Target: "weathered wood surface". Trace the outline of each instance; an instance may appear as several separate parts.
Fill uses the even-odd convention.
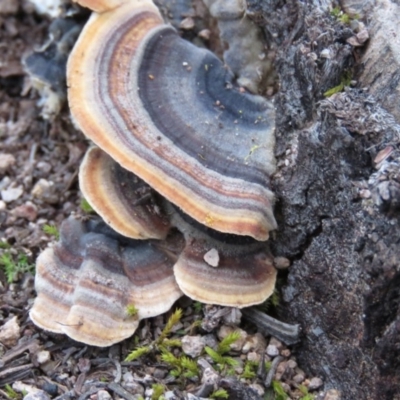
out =
[[[324,379],[326,386],[339,389],[344,399],[400,399],[400,223],[399,219],[400,185],[400,168],[398,147],[400,127],[399,70],[398,34],[392,30],[400,25],[399,4],[384,0],[366,2],[365,22],[370,28],[370,42],[363,48],[355,48],[345,41],[355,33],[329,15],[328,2],[269,1],[249,0],[248,5],[254,19],[264,27],[266,35],[276,48],[276,62],[280,85],[275,101],[277,112],[277,153],[280,165],[274,181],[277,198],[276,212],[279,228],[271,244],[276,255],[288,257],[293,262],[284,285],[280,317],[286,322],[302,324],[303,340],[296,350],[301,366]],[[322,95],[326,90],[338,84],[345,70],[351,70],[357,83],[354,87],[327,99]],[[378,165],[374,163],[377,153],[384,150],[391,155]],[[326,48],[332,58],[321,57]]]

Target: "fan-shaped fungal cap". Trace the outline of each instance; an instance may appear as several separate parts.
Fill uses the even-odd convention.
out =
[[[92,222],[84,223],[69,217],[61,226],[61,242],[53,249],[47,249],[38,257],[35,284],[38,295],[31,310],[30,315],[35,324],[47,330],[66,334],[75,340],[98,346],[108,346],[132,335],[136,328],[140,319],[158,315],[167,311],[182,294],[177,286],[171,269],[181,248],[181,240],[177,237],[170,243],[164,241],[161,246],[151,241],[137,241],[126,239],[110,231],[110,229]],[[129,308],[132,304],[138,311],[136,315],[130,315]]]
[[[173,217],[173,223],[184,233],[186,245],[174,267],[176,280],[182,292],[191,298],[204,303],[215,304],[232,307],[247,307],[261,303],[271,296],[274,290],[277,272],[273,265],[273,259],[267,252],[266,243],[258,242],[252,238],[223,234],[201,226],[181,214],[175,213]]]
[[[276,270],[273,265],[272,259],[260,246],[258,242],[255,246],[241,245],[231,245],[193,238],[186,246],[174,267],[174,271],[177,282],[183,293],[195,300],[205,303],[242,308],[261,303],[271,296],[274,290],[276,278]],[[206,257],[212,253],[215,258],[212,262]]]
[[[156,204],[154,197],[156,195],[147,184],[133,174],[122,168],[99,148],[91,148],[87,152],[80,168],[79,176],[80,188],[87,200],[108,225],[121,234],[128,237],[140,239],[152,238],[159,239],[165,238],[170,228],[169,222],[162,212],[160,205]]]
[[[168,201],[160,199],[160,205],[169,219],[167,226],[174,226],[185,235],[186,245],[174,268],[178,284],[184,293],[199,301],[235,307],[244,307],[262,302],[273,293],[275,282],[276,272],[271,259],[265,252],[265,244],[248,237],[228,235],[207,228],[198,223],[180,211]],[[106,221],[116,229],[115,222],[120,220],[120,213],[129,223],[137,224],[136,218],[130,218],[135,212],[129,201],[135,202],[135,185],[128,184],[135,181],[136,176],[125,170],[101,150],[97,148],[91,148],[88,153],[81,168],[80,181],[82,189],[86,185],[92,185],[94,189],[89,196],[85,193],[89,201],[99,200],[101,210],[107,204],[108,209],[105,214]],[[151,211],[152,207],[143,207],[140,211],[140,221],[147,221],[154,216]],[[99,187],[107,188],[103,193],[97,194]],[[121,190],[119,185],[122,181],[127,183]]]
[[[199,222],[219,231],[251,236],[259,240],[267,240],[269,231],[277,228],[272,209],[273,194],[269,189],[269,176],[275,170],[274,147],[274,114],[271,104],[261,97],[239,92],[232,84],[233,76],[213,54],[206,50],[197,48],[179,37],[174,29],[164,24],[156,7],[149,1],[132,0],[101,14],[94,13],[82,33],[69,59],[68,66],[69,101],[74,119],[83,132],[123,167],[135,173],[157,191]]]

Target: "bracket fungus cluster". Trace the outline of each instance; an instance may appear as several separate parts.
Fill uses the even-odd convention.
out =
[[[276,272],[265,244],[271,230],[276,228],[272,207],[274,194],[269,190],[271,174],[275,171],[274,146],[274,111],[269,101],[235,86],[233,74],[216,56],[183,40],[170,25],[165,24],[151,0],[79,0],[81,4],[95,11],[84,28],[68,60],[67,72],[69,105],[76,124],[95,145],[87,153],[80,167],[79,180],[84,196],[107,225],[97,221],[83,222],[71,217],[62,224],[60,242],[54,248],[45,250],[38,259],[36,286],[38,295],[31,312],[33,322],[47,330],[65,333],[76,340],[103,347],[119,341],[134,332],[140,319],[164,313],[182,293],[202,302],[235,307],[244,307],[260,303],[271,295],[275,286]],[[132,317],[125,310],[132,303],[139,311]]]

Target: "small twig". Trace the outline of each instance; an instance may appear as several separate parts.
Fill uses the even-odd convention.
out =
[[[78,349],[74,347],[70,347],[72,348],[67,349],[64,358],[63,358],[61,363],[64,364],[65,364],[72,355],[74,353],[77,351],[78,351]]]
[[[31,364],[28,364],[16,367],[10,368],[6,370],[0,372],[0,378],[2,378],[13,373],[23,371],[25,370],[34,368],[34,364],[33,363],[29,363]]]
[[[116,370],[116,375],[114,381],[114,383],[119,383],[121,381],[122,377],[122,370],[121,365],[119,361],[114,359],[110,359],[110,361],[114,363]]]
[[[76,396],[74,390],[71,390],[55,398],[54,400],[69,400]]]
[[[271,317],[260,311],[254,308],[248,308],[241,310],[245,318],[256,325],[261,332],[271,335],[288,345],[296,344],[299,341],[300,327],[298,324],[294,325],[284,323],[276,319]]]
[[[12,349],[6,353],[0,361],[0,368],[2,368],[5,364],[18,356],[28,350],[32,352],[39,347],[39,341],[35,339],[27,343],[24,343]]]
[[[279,364],[283,359],[283,357],[279,356],[277,356],[277,357],[273,359],[270,370],[269,370],[264,382],[264,386],[267,388],[269,388],[270,387],[274,376],[276,371]]]
[[[108,384],[108,388],[118,395],[127,400],[136,400],[136,396],[135,396],[131,394],[121,386],[118,384],[113,382]]]
[[[95,387],[92,387],[87,391],[79,396],[78,400],[84,400],[90,396],[97,393],[98,391],[107,387],[107,384],[102,382],[97,382],[99,383],[96,383]]]
[[[264,353],[263,351],[261,360],[258,366],[257,372],[257,376],[263,381],[265,380],[266,376],[265,356],[265,351]]]
[[[203,383],[202,385],[195,394],[196,397],[204,398],[208,398],[210,394],[214,391],[214,384],[205,382],[207,383]]]

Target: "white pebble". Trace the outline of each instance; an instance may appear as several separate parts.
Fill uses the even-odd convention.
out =
[[[266,354],[271,357],[275,357],[279,355],[279,348],[278,350],[277,346],[273,345],[269,344],[271,345],[268,345],[266,350]]]
[[[11,154],[7,154],[4,153],[0,154],[0,173],[3,173],[8,169],[15,164],[16,160],[14,156]]]
[[[5,189],[1,191],[1,196],[3,201],[7,203],[17,200],[23,193],[23,187],[21,186],[17,186],[19,187]]]
[[[209,265],[213,267],[218,267],[220,259],[219,256],[218,250],[214,248],[212,248],[212,249],[205,253],[203,259],[204,257],[204,261]]]
[[[50,359],[50,352],[45,350],[41,350],[43,351],[40,351],[36,354],[37,360],[39,364],[43,364],[49,361]]]
[[[320,388],[323,384],[323,383],[322,379],[318,378],[319,377],[315,377],[311,379],[309,384],[308,387],[309,390],[315,390]]]
[[[198,335],[196,336],[192,336],[186,335],[182,337],[181,341],[182,345],[182,349],[184,353],[194,358],[200,356],[205,346],[205,341],[202,336]]]
[[[97,400],[112,400],[112,398],[108,391],[104,390],[99,390],[97,393]]]
[[[15,345],[20,336],[20,327],[17,320],[17,316],[15,316],[9,320],[1,327],[0,328],[0,341],[3,345],[11,347]]]

